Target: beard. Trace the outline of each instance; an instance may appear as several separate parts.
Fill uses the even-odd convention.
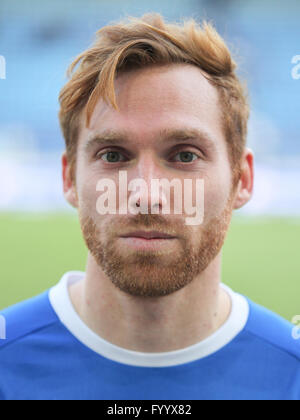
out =
[[[91,216],[80,213],[80,223],[84,239],[89,250],[98,265],[117,288],[129,295],[143,297],[162,297],[173,293],[187,286],[206,269],[219,253],[224,243],[231,219],[232,213],[232,202],[230,198],[221,214],[211,219],[196,230],[189,231],[186,225],[182,226],[182,236],[179,236],[178,223],[176,223],[176,231],[166,220],[163,216],[151,214],[139,214],[132,219],[121,222],[118,230],[113,223],[108,223],[100,229]],[[124,226],[128,231],[148,229],[169,232],[178,238],[179,249],[168,253],[157,251],[132,251],[119,247],[117,242],[121,230]]]

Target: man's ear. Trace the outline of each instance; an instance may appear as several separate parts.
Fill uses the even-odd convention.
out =
[[[236,189],[235,198],[233,204],[233,209],[238,209],[244,206],[251,198],[253,194],[254,174],[254,154],[252,150],[248,148],[246,148],[243,155],[242,159],[241,170],[241,175]]]
[[[64,196],[68,203],[75,208],[78,208],[78,200],[76,188],[74,181],[72,178],[71,173],[71,167],[68,161],[67,156],[65,151],[62,156],[62,170],[63,184],[63,188]]]

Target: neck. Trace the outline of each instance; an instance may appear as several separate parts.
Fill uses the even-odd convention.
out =
[[[86,325],[104,339],[115,345],[134,351],[149,353],[175,351],[195,344],[205,339],[221,327],[228,318],[231,308],[230,298],[220,286],[221,272],[221,252],[200,276],[196,278],[186,287],[170,295],[157,298],[150,298],[130,296],[115,287],[90,254],[88,258],[85,280],[70,287],[70,297],[76,311]]]

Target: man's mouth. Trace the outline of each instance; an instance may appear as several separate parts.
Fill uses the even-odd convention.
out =
[[[145,231],[134,231],[136,232],[131,232],[120,237],[127,247],[128,247],[140,250],[149,250],[149,251],[153,250],[160,249],[166,246],[170,246],[175,240],[177,238],[164,232],[152,231],[147,232]]]
[[[166,233],[162,232],[154,231],[136,231],[120,236],[123,238],[139,238],[148,240],[163,239],[175,239],[175,237]]]

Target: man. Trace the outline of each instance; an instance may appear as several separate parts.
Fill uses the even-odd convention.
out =
[[[60,120],[67,150],[62,159],[64,193],[68,202],[78,210],[83,235],[89,251],[86,272],[68,272],[57,285],[42,295],[3,311],[6,320],[7,338],[0,343],[0,398],[5,399],[121,399],[126,400],[149,399],[171,400],[234,399],[300,399],[300,343],[292,338],[292,326],[278,316],[225,286],[221,278],[222,249],[233,211],[245,205],[251,197],[253,189],[253,152],[246,147],[248,108],[245,92],[235,73],[235,64],[223,40],[209,24],[199,26],[192,19],[183,25],[167,24],[160,15],[150,14],[106,27],[99,31],[95,44],[79,56],[70,69],[71,78],[60,94]],[[196,211],[203,212],[201,223],[187,223],[187,207],[181,212],[162,212],[167,203],[171,209],[196,196]],[[162,183],[154,194],[152,187],[153,179],[171,181],[175,179],[183,188],[184,197]],[[140,189],[120,189],[126,174],[126,183],[139,180]],[[113,186],[103,200],[102,180]],[[110,211],[104,212],[108,201]]]

